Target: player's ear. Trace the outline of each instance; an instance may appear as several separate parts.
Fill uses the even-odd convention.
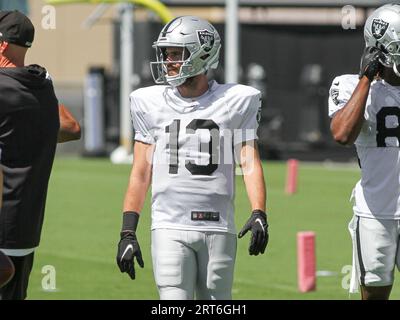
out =
[[[3,52],[7,49],[8,45],[8,42],[4,41],[0,41],[0,53],[5,53]]]

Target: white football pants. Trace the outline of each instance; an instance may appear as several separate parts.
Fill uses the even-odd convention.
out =
[[[396,265],[400,270],[400,248],[399,244],[400,238],[400,220],[394,220],[376,219],[354,216],[349,224],[349,230],[351,234],[353,243],[353,268],[354,270],[352,282],[357,282],[364,286],[385,286],[392,285],[394,281],[394,270]],[[355,288],[351,288],[351,292],[355,292]]]
[[[152,243],[151,247],[153,264],[154,275],[161,300],[193,300],[196,292],[196,298],[202,300],[225,300],[232,299],[231,294],[236,253],[237,240],[235,234],[220,232],[204,232],[183,230],[167,229],[156,229],[152,231]]]

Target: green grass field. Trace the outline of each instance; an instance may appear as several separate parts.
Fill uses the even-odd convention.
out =
[[[108,160],[91,160],[56,158],[49,187],[45,221],[42,234],[42,242],[36,254],[28,292],[28,299],[159,299],[153,278],[150,251],[150,222],[149,201],[147,201],[140,221],[138,235],[145,263],[145,269],[137,268],[137,279],[133,281],[125,274],[121,274],[115,262],[116,248],[119,238],[122,203],[130,169],[129,165],[112,165]],[[286,165],[282,162],[265,162],[264,167],[268,193],[270,240],[267,252],[261,256],[249,256],[247,252],[249,236],[239,240],[233,292],[233,299],[360,299],[358,294],[349,295],[347,290],[342,288],[342,281],[348,283],[349,273],[342,273],[342,268],[351,264],[351,244],[347,226],[352,214],[349,196],[353,186],[360,176],[356,166],[338,167],[301,163],[298,180],[298,193],[289,197],[284,192]],[[316,233],[317,271],[331,271],[334,275],[317,277],[317,291],[301,294],[297,288],[296,232],[310,230]],[[236,224],[239,229],[249,216],[249,205],[241,177],[237,177]],[[56,291],[46,291],[41,288],[44,275],[41,269],[47,265],[55,266],[56,274]],[[393,288],[392,299],[400,298],[400,288]]]

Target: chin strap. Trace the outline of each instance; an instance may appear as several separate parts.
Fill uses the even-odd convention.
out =
[[[166,80],[168,83],[169,84],[173,87],[177,87],[181,85],[185,82],[187,78],[183,78],[177,79],[168,80],[168,78],[166,78]]]
[[[393,70],[395,74],[399,77],[400,77],[400,72],[398,71],[396,63],[394,63],[393,66]]]

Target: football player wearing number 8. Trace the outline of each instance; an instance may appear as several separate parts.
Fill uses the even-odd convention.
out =
[[[265,211],[266,191],[261,163],[256,145],[257,116],[260,106],[260,92],[252,87],[235,84],[220,84],[207,78],[207,71],[217,67],[221,45],[218,31],[208,22],[192,15],[175,18],[165,26],[153,46],[156,50],[157,61],[152,63],[154,81],[161,85],[138,89],[130,95],[132,120],[135,131],[134,161],[125,198],[121,240],[118,246],[117,262],[121,272],[127,272],[131,278],[135,279],[134,257],[140,266],[144,265],[136,233],[136,229],[148,187],[152,182],[152,242],[151,246],[154,274],[160,299],[231,299],[231,295],[237,242],[234,220],[234,172],[235,166],[233,146],[237,147],[237,157],[242,169],[244,180],[252,209],[252,214],[240,234],[252,232],[249,253],[254,256],[264,252],[268,241],[268,226]]]
[[[329,114],[331,118],[331,132],[336,141],[344,145],[355,144],[361,169],[361,179],[355,186],[352,196],[355,200],[353,207],[354,215],[349,225],[349,229],[353,239],[353,275],[350,289],[353,293],[360,285],[362,299],[388,299],[393,285],[395,264],[399,269],[400,261],[399,237],[400,233],[400,85],[400,74],[398,70],[400,63],[400,4],[387,4],[374,11],[367,19],[364,29],[366,48],[362,57],[359,75],[343,75],[335,78],[330,90],[329,107]]]

